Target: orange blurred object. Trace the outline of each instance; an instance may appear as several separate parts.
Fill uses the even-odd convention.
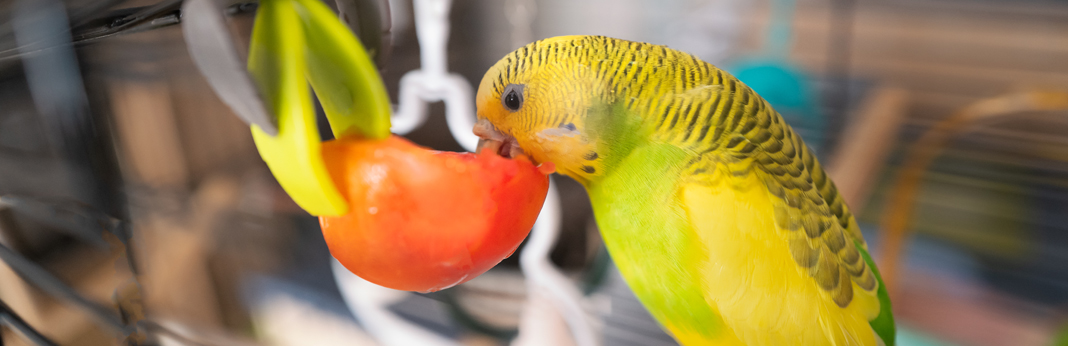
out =
[[[492,153],[477,154],[433,151],[418,146],[400,137],[394,136],[384,140],[342,139],[323,143],[322,152],[331,177],[350,205],[349,214],[338,217],[320,217],[323,234],[333,256],[352,272],[364,279],[379,285],[400,290],[427,292],[448,288],[480,275],[513,253],[529,232],[539,213],[548,189],[548,178],[526,157],[507,159]]]

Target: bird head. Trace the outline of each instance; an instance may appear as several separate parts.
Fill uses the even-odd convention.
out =
[[[479,151],[489,150],[506,157],[525,154],[538,163],[552,162],[560,173],[581,181],[588,181],[599,174],[601,153],[597,135],[590,127],[591,113],[597,112],[596,105],[607,105],[613,102],[614,89],[605,78],[598,78],[591,53],[603,48],[590,36],[563,36],[537,41],[508,54],[487,71],[479,86],[476,98],[478,120],[474,131],[480,138]]]

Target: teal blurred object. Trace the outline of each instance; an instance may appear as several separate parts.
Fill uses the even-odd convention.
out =
[[[773,0],[771,4],[773,13],[763,51],[759,55],[742,58],[728,65],[728,70],[736,77],[768,101],[795,128],[811,149],[818,153],[825,136],[825,117],[817,105],[819,94],[812,88],[810,80],[805,72],[791,64],[786,59],[792,36],[790,26],[795,4],[795,0]]]
[[[904,327],[898,326],[898,330],[896,344],[898,346],[956,346],[953,344],[938,340],[923,334]]]

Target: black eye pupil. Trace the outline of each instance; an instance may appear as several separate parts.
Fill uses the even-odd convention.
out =
[[[513,90],[513,91],[508,92],[503,100],[504,105],[511,111],[515,111],[519,109],[521,105],[521,99],[517,92]]]

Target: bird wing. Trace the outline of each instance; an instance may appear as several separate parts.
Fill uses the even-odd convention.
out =
[[[854,218],[815,157],[782,118],[760,97],[729,75],[719,75],[715,88],[708,88],[705,93],[677,94],[672,102],[679,106],[678,114],[665,115],[658,132],[661,140],[673,143],[695,153],[682,174],[687,183],[682,191],[687,209],[696,230],[710,249],[709,271],[719,273],[736,272],[736,277],[720,277],[742,284],[733,291],[721,280],[710,280],[709,288],[719,303],[725,319],[732,315],[721,304],[733,304],[740,308],[739,323],[760,327],[753,330],[753,338],[763,338],[768,326],[785,330],[796,327],[801,335],[816,335],[850,344],[868,339],[861,334],[877,335],[882,344],[893,345],[894,328],[888,298]],[[754,304],[772,304],[756,310]],[[745,331],[736,331],[744,341]],[[735,268],[724,267],[722,263],[731,263]]]

